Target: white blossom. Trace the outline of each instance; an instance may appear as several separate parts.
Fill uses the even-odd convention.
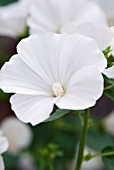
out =
[[[4,136],[3,137],[3,133],[0,129],[0,170],[4,170],[5,169],[3,159],[1,155],[2,153],[3,155],[4,151],[5,153],[8,148],[8,144],[9,146],[7,138]]]
[[[38,170],[38,167],[36,167],[33,159],[32,156],[26,153],[22,154],[21,153],[18,163],[18,169],[21,170]]]
[[[27,123],[30,122],[33,126],[47,119],[50,115],[53,109],[54,104],[61,109],[78,110],[85,109],[94,105],[95,105],[97,99],[101,97],[103,90],[103,80],[101,72],[106,68],[107,62],[94,40],[78,34],[66,35],[68,34],[61,34],[48,33],[44,34],[32,35],[31,36],[21,41],[17,47],[18,54],[14,55],[9,62],[6,63],[1,70],[0,77],[0,87],[6,92],[17,93],[11,97],[10,101],[13,109],[19,119]]]
[[[9,142],[9,146],[8,151],[13,154],[18,154],[21,150],[22,149],[23,149],[29,146],[31,142],[32,138],[32,132],[29,126],[28,125],[21,122],[16,118],[14,117],[7,117],[1,124],[1,128],[4,132],[4,133],[7,138]]]
[[[5,6],[1,6],[0,9],[0,35],[14,37],[18,36],[24,32],[26,28],[26,20],[29,12],[29,8],[31,4],[32,1],[30,0],[20,0],[20,1],[13,3],[10,4]]]
[[[61,33],[62,27],[63,27],[68,23],[71,21],[76,21],[77,25],[80,25],[81,23],[90,22],[95,23],[106,24],[106,20],[105,16],[103,12],[97,4],[88,0],[44,0],[34,0],[34,2],[31,7],[30,9],[30,13],[29,17],[27,21],[28,25],[30,28],[30,34],[41,33],[50,32]]]

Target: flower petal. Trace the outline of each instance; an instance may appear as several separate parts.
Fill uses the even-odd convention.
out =
[[[53,109],[54,103],[54,99],[53,97],[37,96],[27,95],[15,94],[15,95],[11,97],[10,101],[12,105],[12,108],[18,118],[22,121],[26,123],[28,123],[30,122],[33,126],[44,121],[44,120],[48,119]]]
[[[98,45],[100,50],[102,51],[106,49],[110,44],[111,46],[111,42],[114,36],[112,31],[109,27],[100,25],[98,23],[97,25],[90,23],[86,23],[78,25],[77,24],[76,22],[70,22],[63,28],[62,32],[71,33],[78,33],[84,35],[93,39],[96,40],[96,41]]]
[[[78,34],[71,34],[64,43],[64,47],[62,50],[60,60],[60,65],[59,67],[61,75],[62,82],[67,83],[71,76],[75,73],[81,69],[85,67],[95,66],[101,72],[103,72],[107,65],[107,62],[104,56],[100,50],[99,50],[97,45],[95,41],[93,40]]]
[[[59,74],[58,69],[60,61],[61,53],[62,50],[64,45],[64,41],[67,39],[67,35],[60,35],[52,33],[47,33],[45,34],[31,35],[30,37],[23,40],[18,44],[17,49],[18,53],[22,60],[38,74],[42,77],[51,85],[55,82],[58,82],[59,80]]]
[[[25,94],[42,94],[49,95],[50,91],[49,85],[48,84],[42,76],[42,78],[31,69],[28,65],[23,62],[19,56],[20,55],[14,55],[9,62],[8,62],[2,67],[0,75],[0,87],[6,92],[20,93]]]
[[[103,78],[101,74],[99,72],[95,67],[87,67],[82,69],[72,76],[70,80],[69,81],[68,87],[66,89],[66,93],[63,97],[59,98],[56,102],[56,104],[59,108],[63,109],[80,110],[91,107],[94,105],[95,105],[97,99],[100,98],[103,92]]]

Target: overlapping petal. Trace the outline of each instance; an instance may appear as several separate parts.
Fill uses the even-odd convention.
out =
[[[109,47],[110,46],[112,51],[111,52],[114,56],[114,34],[113,27],[110,28],[106,26],[102,26],[97,24],[98,25],[91,24],[93,23],[88,23],[82,24],[78,26],[76,22],[72,22],[68,24],[63,28],[63,32],[70,33],[68,34],[74,33],[75,33],[75,32],[86,36],[91,38],[95,40],[98,45],[99,49],[102,51],[106,50],[108,46]],[[105,69],[103,73],[110,78],[114,78],[114,69],[112,66],[111,68]]]
[[[60,98],[56,101],[56,104],[59,108],[64,109],[78,110],[82,110],[91,106],[95,105],[97,99],[102,95],[103,89],[103,80],[102,75],[99,74],[99,72],[96,67],[85,67],[87,68],[83,68],[77,72],[72,76],[71,77],[69,81],[68,85],[66,89],[66,95]]]

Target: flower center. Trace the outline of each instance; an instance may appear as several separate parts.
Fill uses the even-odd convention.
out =
[[[51,88],[53,88],[54,96],[57,97],[62,97],[64,94],[64,89],[62,85],[60,84],[62,83],[53,83],[53,87]]]

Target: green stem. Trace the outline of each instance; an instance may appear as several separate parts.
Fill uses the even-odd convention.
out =
[[[106,87],[105,86],[104,90],[108,90],[114,87],[114,84],[111,85]]]
[[[48,163],[49,167],[49,170],[54,170],[54,168],[51,160],[50,159]]]
[[[79,111],[78,115],[80,119],[81,123],[82,127],[84,123],[83,118],[80,112]]]
[[[91,155],[90,159],[97,157],[99,157],[110,156],[114,155],[114,152],[105,152],[107,153],[103,153],[92,155]]]
[[[80,170],[83,159],[84,149],[86,142],[87,133],[88,127],[89,112],[89,109],[85,110],[84,118],[84,122],[82,130],[82,132],[80,140],[79,148],[77,160],[75,170]]]

